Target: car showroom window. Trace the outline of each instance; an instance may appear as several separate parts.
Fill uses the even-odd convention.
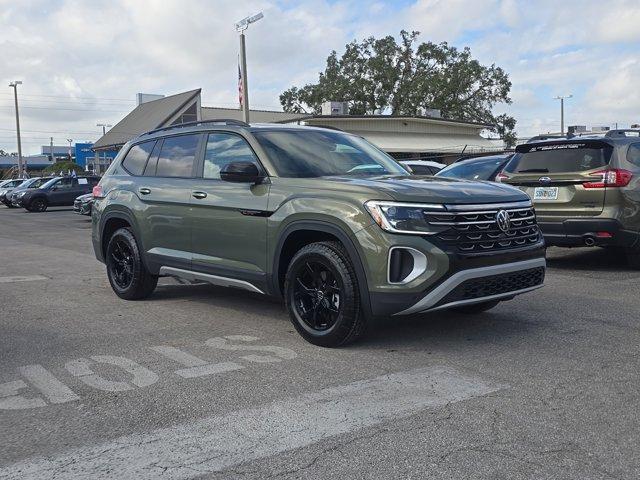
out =
[[[133,175],[142,175],[148,158],[152,150],[155,143],[155,140],[135,145],[130,149],[123,161],[123,165],[126,170]]]
[[[196,134],[194,135],[185,135],[165,138],[159,155],[157,167],[156,176],[163,177],[191,177],[200,135]]]
[[[627,154],[627,160],[631,163],[635,165],[640,166],[640,143],[634,143],[629,146]]]
[[[208,135],[204,164],[203,177],[207,179],[220,179],[220,171],[228,164],[232,162],[250,162],[260,166],[254,153],[246,141],[241,137],[237,135],[228,133],[213,133]]]

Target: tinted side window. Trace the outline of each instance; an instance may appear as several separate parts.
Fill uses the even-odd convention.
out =
[[[156,141],[149,141],[133,146],[129,151],[123,161],[123,165],[126,170],[133,175],[142,175],[148,158]]]
[[[67,177],[60,180],[60,181],[55,184],[55,186],[58,190],[69,189],[73,188],[74,184],[74,179],[70,178],[71,177]]]
[[[239,161],[255,163],[260,168],[256,157],[252,150],[246,141],[238,135],[226,133],[214,133],[208,135],[204,164],[204,168],[203,177],[209,179],[219,179],[221,169],[229,163]]]
[[[433,172],[429,166],[423,165],[410,165],[410,167],[412,171],[415,175],[431,175],[434,173]]]
[[[627,160],[631,163],[636,164],[634,165],[640,166],[640,143],[636,143],[631,145],[630,145],[627,152]]]
[[[199,135],[183,135],[181,136],[171,137],[165,138],[159,155],[157,167],[156,175],[162,177],[191,177],[197,148],[199,139]]]

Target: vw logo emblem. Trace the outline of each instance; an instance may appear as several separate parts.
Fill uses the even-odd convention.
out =
[[[507,233],[510,229],[511,224],[510,219],[508,212],[504,210],[500,210],[496,215],[496,221],[499,228],[502,232]]]
[[[551,178],[546,176],[542,177],[540,177],[539,180],[540,183],[547,183],[551,182]]]

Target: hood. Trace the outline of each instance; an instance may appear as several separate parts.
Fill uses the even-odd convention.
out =
[[[344,176],[340,177],[325,177],[326,180],[349,184],[361,187],[368,187],[374,190],[383,192],[397,201],[424,203],[469,204],[508,202],[529,200],[528,196],[517,188],[498,183],[425,176],[390,176],[361,177]]]

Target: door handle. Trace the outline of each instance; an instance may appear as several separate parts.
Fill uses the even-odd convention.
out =
[[[142,187],[138,189],[139,193],[143,195],[147,195],[151,193],[151,190],[149,188],[145,187]]]
[[[203,199],[207,197],[207,192],[195,191],[193,193],[192,191],[192,196],[197,199]]]

